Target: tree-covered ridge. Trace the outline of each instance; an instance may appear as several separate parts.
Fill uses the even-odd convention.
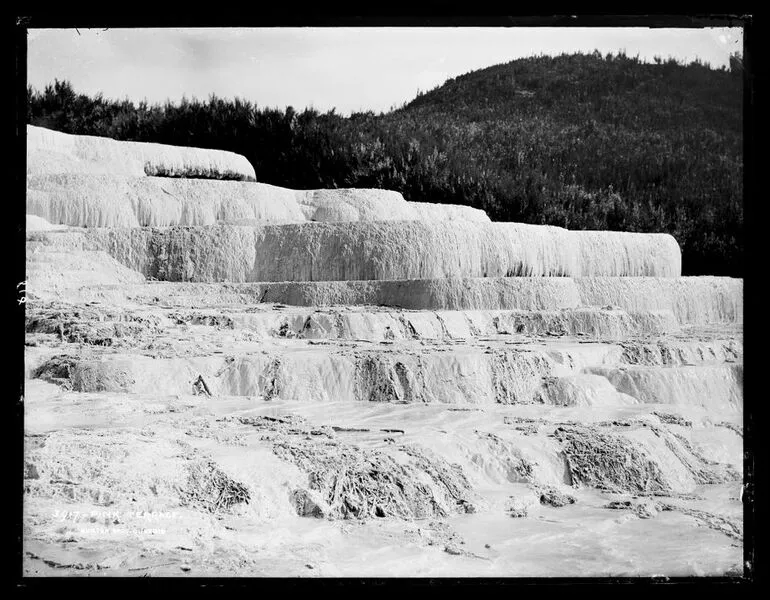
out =
[[[743,150],[742,145],[743,79],[737,60],[732,69],[715,70],[697,62],[686,65],[671,60],[648,64],[622,54],[603,57],[596,53],[520,59],[460,76],[386,114],[356,113],[347,118],[329,111],[260,108],[248,101],[215,98],[153,105],[78,95],[67,82],[57,82],[42,91],[29,90],[28,122],[71,133],[101,135],[122,139],[224,149],[244,154],[253,164],[259,181],[295,188],[344,187],[380,187],[401,191],[408,200],[466,204],[486,210],[492,219],[551,224],[570,228],[670,232],[682,246],[684,274],[743,275]]]

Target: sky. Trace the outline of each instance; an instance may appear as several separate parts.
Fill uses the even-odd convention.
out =
[[[742,28],[671,29],[628,28],[516,28],[432,27],[333,28],[85,29],[30,29],[28,33],[28,83],[39,90],[56,79],[70,81],[78,93],[103,94],[106,98],[153,102],[178,101],[183,97],[206,99],[212,94],[225,98],[241,97],[263,107],[313,107],[324,112],[332,108],[347,116],[353,111],[385,111],[402,104],[456,76],[478,69],[528,56],[598,50],[603,53],[623,51],[651,62],[654,56],[690,61],[698,58],[716,68],[728,64],[729,54],[743,49]]]

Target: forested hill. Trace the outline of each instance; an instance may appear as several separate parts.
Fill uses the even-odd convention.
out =
[[[730,69],[715,70],[699,63],[681,64],[671,60],[647,64],[622,54],[602,56],[596,53],[520,59],[460,76],[386,114],[356,113],[347,118],[328,111],[260,108],[248,101],[213,98],[150,106],[77,94],[67,82],[56,82],[42,91],[29,89],[28,122],[67,132],[231,150],[246,155],[255,167],[259,181],[296,188],[341,187],[382,187],[401,191],[408,200],[467,204],[486,210],[492,219],[552,224],[570,228],[669,232],[683,246],[683,273],[743,276],[743,74],[737,59]]]

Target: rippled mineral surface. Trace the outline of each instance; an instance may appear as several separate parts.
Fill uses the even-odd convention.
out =
[[[740,576],[743,572],[743,280],[719,277],[682,277],[679,247],[669,235],[569,231],[551,227],[490,222],[484,213],[468,207],[411,204],[387,190],[287,190],[254,182],[252,167],[239,155],[74,136],[29,129],[25,378],[23,565],[25,576],[532,577],[573,576]]]

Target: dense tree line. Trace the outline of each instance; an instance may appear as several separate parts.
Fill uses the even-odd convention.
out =
[[[682,246],[684,273],[743,276],[743,78],[737,57],[729,68],[715,70],[701,63],[681,64],[672,59],[648,64],[623,54],[602,56],[598,53],[520,59],[460,76],[386,114],[356,113],[347,118],[330,111],[261,108],[246,100],[211,98],[152,105],[77,94],[69,83],[57,81],[41,91],[28,89],[28,123],[67,132],[229,150],[245,155],[254,165],[259,181],[294,188],[345,187],[381,187],[401,191],[408,200],[466,204],[486,210],[492,219],[557,225],[569,228],[669,232]]]

